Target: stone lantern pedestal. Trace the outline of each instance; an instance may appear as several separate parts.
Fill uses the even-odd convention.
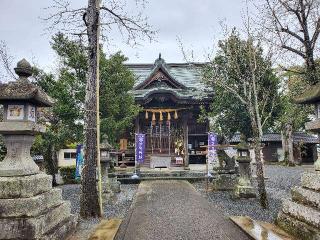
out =
[[[234,189],[234,196],[237,198],[252,198],[256,197],[255,189],[252,185],[251,180],[251,168],[250,164],[251,160],[250,156],[249,147],[245,140],[244,136],[242,136],[240,142],[237,146],[237,153],[238,155],[236,160],[237,160],[239,167],[239,175],[238,181]]]
[[[282,208],[277,217],[277,224],[282,228],[293,235],[298,239],[320,239],[320,159],[318,158],[314,165],[314,170],[304,172],[301,179],[301,186],[296,186],[291,189],[291,199],[287,199],[283,201]],[[306,123],[306,129],[319,135],[320,131],[320,82],[303,93],[300,97],[296,99],[296,102],[300,104],[313,104],[315,107],[315,114],[316,118],[314,121]]]
[[[255,190],[251,182],[251,175],[250,177],[251,171],[250,164],[251,160],[242,160],[238,159],[239,169],[239,173],[240,175],[237,183],[234,189],[234,196],[237,198],[255,198],[256,196]]]
[[[30,155],[30,149],[36,135],[45,131],[44,127],[37,124],[37,107],[48,107],[53,104],[52,100],[40,89],[29,82],[28,77],[31,76],[31,65],[25,60],[21,60],[15,69],[20,78],[16,81],[0,85],[0,104],[4,104],[4,122],[0,122],[0,132],[3,136],[7,150],[7,154],[4,160],[0,164],[0,239],[63,239],[74,230],[78,219],[70,213],[70,202],[64,201],[62,199],[61,189],[56,188],[52,188],[52,177],[40,171],[38,167]]]

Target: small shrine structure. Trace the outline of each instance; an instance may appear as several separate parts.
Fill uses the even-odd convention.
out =
[[[136,78],[136,82],[132,92],[136,102],[144,108],[135,120],[135,133],[146,133],[146,157],[144,165],[148,167],[156,165],[157,160],[163,160],[162,163],[167,166],[167,159],[171,166],[183,166],[188,168],[189,163],[205,163],[206,159],[205,148],[207,144],[207,135],[209,128],[209,122],[199,123],[198,118],[202,108],[208,108],[212,97],[213,91],[205,86],[201,79],[202,70],[205,65],[204,63],[196,63],[192,64],[182,63],[166,63],[160,54],[153,64],[127,64],[127,66],[134,74]]]

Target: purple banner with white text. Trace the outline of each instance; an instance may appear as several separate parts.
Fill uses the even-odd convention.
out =
[[[215,133],[211,132],[209,132],[208,135],[208,162],[211,163],[215,161],[216,159],[216,150],[215,146],[217,145],[217,135]]]
[[[135,143],[135,152],[136,162],[139,163],[144,163],[145,157],[145,143],[146,141],[145,134],[136,134]]]

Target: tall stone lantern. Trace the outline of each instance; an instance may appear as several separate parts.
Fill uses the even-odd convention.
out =
[[[256,197],[255,190],[251,182],[251,169],[250,164],[251,160],[250,156],[249,147],[245,139],[244,135],[241,135],[240,139],[240,143],[236,146],[237,152],[237,157],[236,159],[238,163],[239,167],[239,178],[234,190],[234,194],[236,198],[251,198]]]
[[[302,174],[301,181],[301,186],[296,186],[291,189],[291,199],[287,199],[283,201],[281,210],[278,215],[277,220],[277,224],[285,230],[293,235],[298,239],[320,239],[320,206],[319,202],[320,196],[320,160],[319,159],[314,163],[315,168],[314,170],[306,171]],[[313,121],[306,123],[305,128],[319,135],[320,131],[320,82],[307,90],[295,99],[296,103],[301,104],[311,104],[315,106],[315,115],[316,117]]]
[[[37,123],[37,112],[39,107],[50,107],[53,103],[52,99],[41,89],[31,83],[28,79],[32,73],[31,65],[24,59],[17,63],[15,71],[19,78],[18,80],[7,84],[0,84],[0,103],[4,108],[4,121],[0,123],[0,132],[3,136],[7,151],[7,155],[0,164],[0,239],[64,239],[68,233],[72,232],[76,224],[76,217],[70,214],[70,202],[62,201],[61,189],[52,189],[52,177],[40,171],[38,167],[30,156],[30,149],[36,135],[44,132],[45,128]]]
[[[30,149],[33,143],[36,134],[43,133],[46,129],[37,123],[37,115],[38,107],[48,107],[52,106],[53,102],[42,90],[29,82],[28,77],[30,77],[32,73],[31,65],[24,59],[17,64],[15,71],[19,77],[18,81],[7,84],[0,85],[0,104],[3,104],[4,110],[4,122],[0,122],[0,134],[3,135],[5,144],[7,148],[7,154],[4,160],[0,164],[0,176],[22,176],[35,174],[39,172],[39,168],[38,167],[30,155]]]
[[[306,123],[305,127],[306,129],[315,133],[319,136],[320,132],[320,84],[317,84],[309,89],[309,90],[300,95],[299,97],[295,99],[297,104],[305,104],[314,105],[315,113],[315,118],[313,121]],[[320,171],[320,160],[318,157],[317,160],[314,165],[316,171]]]

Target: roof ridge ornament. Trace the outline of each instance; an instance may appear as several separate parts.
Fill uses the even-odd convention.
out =
[[[155,68],[162,66],[166,68],[167,68],[165,61],[161,56],[161,53],[159,53],[159,57],[155,60],[154,67]]]

